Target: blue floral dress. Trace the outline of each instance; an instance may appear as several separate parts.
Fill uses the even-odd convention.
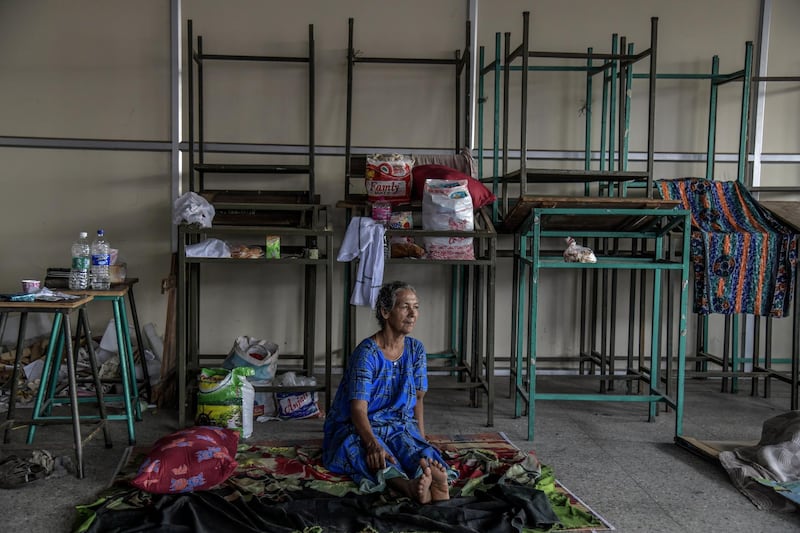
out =
[[[375,341],[369,338],[361,342],[351,356],[324,424],[323,463],[330,471],[351,476],[363,492],[375,492],[385,490],[385,480],[395,477],[416,478],[422,473],[418,462],[424,457],[446,464],[439,451],[423,439],[414,416],[417,390],[427,391],[426,352],[420,340],[405,336],[403,353],[397,361],[391,361],[386,358]],[[368,416],[373,433],[385,450],[396,459],[397,465],[387,462],[387,468],[375,474],[371,472],[366,462],[366,451],[350,418],[350,403],[353,398],[368,401]]]

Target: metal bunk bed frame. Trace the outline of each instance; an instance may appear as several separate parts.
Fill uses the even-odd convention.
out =
[[[679,349],[679,383],[674,396],[659,386],[660,349],[657,341],[662,324],[660,319],[661,275],[672,270],[680,271],[682,280],[688,278],[687,255],[676,261],[666,257],[664,244],[675,233],[682,233],[684,247],[689,245],[684,223],[688,218],[688,211],[675,209],[677,204],[653,198],[653,146],[657,19],[651,18],[651,47],[637,54],[618,54],[615,35],[610,54],[595,53],[591,48],[585,53],[540,52],[529,48],[529,14],[524,12],[522,45],[511,51],[510,34],[505,36],[505,52],[501,60],[497,34],[495,62],[485,67],[481,56],[481,75],[495,72],[495,123],[493,135],[494,175],[481,181],[492,183],[496,193],[503,198],[502,212],[495,212],[500,231],[514,233],[514,309],[518,310],[517,320],[512,322],[511,368],[516,417],[521,415],[523,403],[528,413],[529,439],[533,439],[535,400],[641,401],[649,403],[651,419],[656,413],[655,404],[661,402],[676,408],[676,435],[682,431],[682,403],[685,342],[682,337]],[[526,130],[528,74],[531,70],[572,70],[585,72],[587,79],[587,106],[591,99],[591,79],[596,74],[603,74],[603,109],[600,170],[592,170],[590,143],[591,109],[586,110],[586,141],[584,170],[533,170],[527,168],[527,145]],[[593,270],[594,309],[590,318],[591,333],[587,334],[585,307],[581,308],[581,347],[590,334],[593,346],[596,340],[598,317],[601,321],[603,350],[580,354],[580,378],[600,379],[600,394],[536,393],[536,316],[539,271],[543,268],[577,268],[582,270],[581,294],[588,294],[586,270]],[[608,319],[616,314],[616,272],[620,269],[654,271],[651,357],[650,365],[633,365],[630,350],[626,372],[620,375],[613,372],[613,357],[604,350],[609,338],[614,339],[614,323]],[[629,172],[622,157],[617,159],[617,169],[613,170],[615,114],[620,147],[625,146],[629,129],[628,80],[634,64],[646,58],[650,60],[650,74],[647,129],[648,133],[646,170]],[[609,254],[596,264],[587,265],[564,263],[561,257],[542,250],[542,238],[569,236],[591,238],[603,243],[598,249]],[[512,70],[520,72],[521,93],[520,170],[508,172],[508,89]],[[548,183],[584,183],[584,196],[572,197],[527,196],[528,185]],[[528,60],[532,58],[586,60],[585,66],[570,67],[531,66]],[[644,198],[626,198],[623,183],[635,180],[644,181],[646,189]],[[630,394],[620,395],[606,394],[606,387],[613,391],[613,380],[626,380]],[[649,383],[649,394],[630,395],[631,381]],[[509,206],[509,184],[519,184],[517,204]],[[602,374],[583,375],[583,361],[600,367]],[[589,197],[591,183],[598,183],[600,192],[605,188],[607,197]],[[523,357],[525,328],[523,317],[528,314],[527,356]],[[629,239],[633,244],[629,250],[619,249],[620,239]],[[502,120],[499,108],[501,99],[499,76],[503,73]],[[608,133],[608,170],[605,169],[606,129]],[[686,284],[681,295],[681,309],[686,307]],[[502,156],[499,151],[499,121],[502,125]],[[610,270],[613,289],[609,296],[607,275]],[[483,104],[483,80],[481,76],[479,103]],[[681,332],[686,328],[684,311],[681,315]],[[520,68],[511,65],[517,58],[522,60]],[[602,297],[597,298],[597,288],[601,285]],[[527,291],[530,310],[524,301]],[[621,49],[627,49],[624,36]],[[501,156],[502,170],[497,167]],[[603,307],[599,314],[597,304]]]
[[[459,379],[452,382],[437,384],[430,388],[469,389],[472,406],[480,407],[482,403],[481,391],[487,398],[487,426],[493,426],[494,396],[494,320],[496,233],[487,209],[483,208],[475,213],[475,229],[471,232],[421,230],[418,226],[410,230],[387,229],[386,234],[387,241],[394,237],[473,237],[475,245],[475,259],[471,261],[386,258],[386,265],[402,264],[451,266],[450,346],[442,352],[428,352],[428,360],[442,360],[446,366],[437,366],[429,370],[443,370]],[[468,139],[470,128],[469,120],[470,90],[469,83],[462,83],[461,78],[470,79],[470,22],[466,22],[466,43],[463,51],[456,50],[453,58],[416,58],[370,57],[357,53],[354,44],[354,19],[348,19],[347,114],[346,118],[345,171],[345,198],[336,205],[345,209],[348,224],[353,217],[367,214],[367,196],[351,190],[351,181],[363,178],[365,157],[353,155],[352,137],[353,85],[354,72],[356,64],[394,64],[453,68],[455,91],[455,144],[453,153],[458,154],[462,148],[462,115],[464,139]],[[357,337],[354,306],[348,304],[349,292],[354,277],[352,265],[344,271],[345,300],[344,319],[344,348],[349,353],[354,348]],[[411,208],[419,211],[419,205],[412,202]]]
[[[200,353],[199,341],[200,321],[200,268],[202,264],[218,264],[233,268],[244,264],[268,266],[284,264],[303,265],[304,281],[302,304],[305,316],[303,327],[302,353],[280,353],[281,361],[291,361],[298,371],[307,376],[312,376],[315,368],[315,324],[317,297],[317,273],[322,268],[325,273],[325,304],[324,380],[311,385],[284,387],[259,385],[254,388],[260,392],[323,392],[325,396],[325,410],[329,407],[332,395],[331,372],[333,232],[328,223],[328,206],[320,204],[315,189],[315,46],[313,25],[308,25],[308,54],[303,56],[290,56],[211,54],[204,52],[202,36],[197,36],[196,50],[191,21],[187,20],[189,190],[205,197],[217,210],[212,228],[183,224],[178,229],[177,340],[179,415],[179,425],[185,425],[187,408],[192,404],[189,391],[203,360],[221,361],[226,355]],[[290,63],[305,65],[308,70],[308,130],[307,163],[299,165],[269,164],[209,163],[205,160],[205,123],[204,119],[203,66],[206,61],[248,62],[261,64]],[[280,236],[282,253],[292,252],[292,258],[266,259],[186,258],[186,246],[209,237],[257,240],[261,242],[268,235]],[[215,190],[206,188],[205,174],[227,174],[269,176],[307,176],[305,188],[298,190]],[[302,252],[317,249],[316,256]],[[197,78],[197,97],[195,101],[195,74]]]

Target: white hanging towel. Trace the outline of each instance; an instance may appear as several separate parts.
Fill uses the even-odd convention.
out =
[[[350,303],[355,305],[375,307],[378,293],[383,282],[384,258],[384,241],[385,229],[383,225],[368,217],[354,217],[350,221],[337,257],[337,261],[348,262],[358,258],[359,260],[356,276]]]

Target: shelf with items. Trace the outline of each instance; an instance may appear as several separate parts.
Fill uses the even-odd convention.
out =
[[[516,372],[514,378],[515,416],[521,416],[524,407],[527,411],[528,439],[533,441],[536,403],[543,400],[577,400],[648,403],[650,420],[655,416],[657,404],[663,403],[675,409],[675,436],[681,435],[682,427],[689,267],[689,211],[676,209],[676,203],[669,201],[641,200],[639,206],[631,199],[588,198],[566,198],[555,202],[532,204],[530,215],[522,224],[515,243],[516,292],[514,306],[516,312],[514,350]],[[649,332],[649,358],[634,359],[631,350],[627,356],[628,362],[623,372],[608,371],[607,361],[618,358],[615,353],[602,353],[597,365],[601,372],[571,374],[576,380],[609,383],[622,380],[628,383],[627,393],[611,395],[608,391],[594,392],[539,392],[537,388],[546,377],[537,373],[537,364],[543,357],[539,355],[537,344],[540,277],[543,269],[563,269],[598,272],[634,270],[652,273],[652,289],[649,298],[652,305],[649,331],[638,332],[642,343]],[[543,239],[566,237],[616,239],[632,244],[597,254],[596,263],[566,262],[562,254],[548,254],[543,247]],[[671,305],[669,298],[662,304],[663,280],[669,272],[679,272],[680,302],[675,314],[679,319],[679,342],[674,360],[670,352],[662,353],[660,344],[663,337],[662,305]],[[680,252],[673,257],[669,240],[680,239]],[[634,382],[646,388],[645,392],[634,392],[631,386]],[[604,316],[604,322],[615,321],[617,316]],[[666,376],[660,375],[664,366],[668,368]],[[643,243],[639,249],[631,243]],[[673,364],[675,369],[674,386],[672,372]],[[629,328],[633,329],[635,323],[631,320]]]
[[[179,227],[177,302],[178,345],[179,363],[179,418],[181,427],[185,423],[186,411],[196,387],[195,378],[203,363],[219,366],[228,354],[202,352],[200,345],[200,274],[203,265],[221,264],[228,268],[240,268],[249,265],[259,268],[276,268],[280,265],[302,266],[304,273],[304,285],[298,288],[304,319],[302,325],[302,349],[296,353],[280,353],[280,362],[294,365],[291,369],[307,377],[314,377],[316,358],[316,318],[318,301],[323,301],[325,318],[324,373],[315,385],[290,387],[256,386],[256,392],[322,392],[325,396],[325,409],[331,401],[332,317],[333,232],[323,217],[310,227],[289,228],[280,226],[215,226],[207,229],[185,224]],[[213,237],[229,242],[244,243],[252,248],[266,246],[267,237],[277,237],[280,241],[281,258],[236,258],[186,257],[186,246]],[[321,290],[317,281],[320,270],[324,276],[324,295],[319,294]]]
[[[492,377],[494,373],[494,321],[496,232],[488,212],[484,208],[473,211],[474,229],[469,231],[426,230],[422,228],[422,202],[417,200],[404,204],[394,204],[393,211],[412,212],[413,226],[405,229],[387,229],[385,233],[387,255],[384,266],[387,272],[401,265],[413,265],[415,272],[437,267],[449,269],[450,283],[450,329],[444,350],[429,350],[428,357],[431,371],[456,376],[454,380],[439,380],[430,388],[468,389],[472,406],[482,407],[482,393],[487,396],[487,425],[493,425],[494,394]],[[344,198],[336,206],[345,209],[347,224],[359,217],[369,217],[371,208],[365,185],[367,157],[354,151],[353,142],[354,78],[356,71],[371,65],[398,65],[437,69],[450,69],[453,74],[455,148],[449,153],[420,149],[418,154],[409,154],[415,165],[429,164],[444,165],[473,179],[475,175],[471,153],[462,147],[462,141],[469,137],[470,76],[469,23],[467,24],[464,50],[456,50],[452,57],[370,57],[356,50],[354,43],[354,20],[349,18]],[[474,259],[433,259],[426,257],[389,257],[391,239],[411,239],[417,244],[423,243],[425,237],[473,239]],[[358,340],[355,306],[349,303],[350,291],[355,279],[355,260],[345,271],[344,347],[350,353]]]
[[[180,424],[185,425],[187,407],[198,370],[203,362],[220,365],[225,355],[200,352],[200,312],[201,272],[211,265],[219,265],[227,269],[240,269],[246,264],[259,268],[302,268],[303,281],[299,286],[302,321],[302,348],[295,353],[282,353],[279,359],[306,376],[312,376],[315,370],[317,301],[325,301],[324,379],[315,385],[294,387],[256,387],[257,392],[324,392],[326,402],[330,402],[331,351],[332,231],[329,226],[327,206],[320,204],[315,181],[315,48],[314,25],[308,24],[307,51],[294,55],[211,53],[205,50],[203,36],[194,34],[192,20],[187,20],[188,190],[204,197],[214,208],[213,226],[208,228],[184,224],[178,228],[177,325]],[[302,87],[295,90],[291,99],[264,98],[257,103],[261,112],[269,112],[269,106],[299,106],[298,114],[305,114],[306,121],[298,120],[297,125],[305,139],[293,153],[273,154],[256,143],[251,149],[240,149],[218,138],[209,143],[209,132],[225,130],[223,117],[230,114],[231,102],[224,100],[224,92],[212,90],[221,75],[230,75],[235,72],[247,76],[262,76],[271,87],[300,80]],[[237,245],[248,253],[237,257],[187,257],[186,248],[205,239],[218,239]],[[283,132],[287,129],[265,123],[266,132]],[[320,289],[317,279],[321,272],[325,277],[324,289]],[[270,257],[278,241],[281,257]],[[223,115],[207,112],[221,106]],[[272,141],[286,144],[287,139],[276,139]]]

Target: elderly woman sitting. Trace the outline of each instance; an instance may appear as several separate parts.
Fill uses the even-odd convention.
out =
[[[426,351],[420,341],[409,336],[419,316],[419,304],[415,290],[406,283],[397,281],[383,285],[378,296],[375,313],[381,330],[362,341],[351,355],[324,425],[323,463],[330,471],[351,476],[363,492],[378,492],[390,487],[422,504],[449,499],[449,479],[457,474],[448,469],[440,452],[425,439],[423,400],[427,387]]]

